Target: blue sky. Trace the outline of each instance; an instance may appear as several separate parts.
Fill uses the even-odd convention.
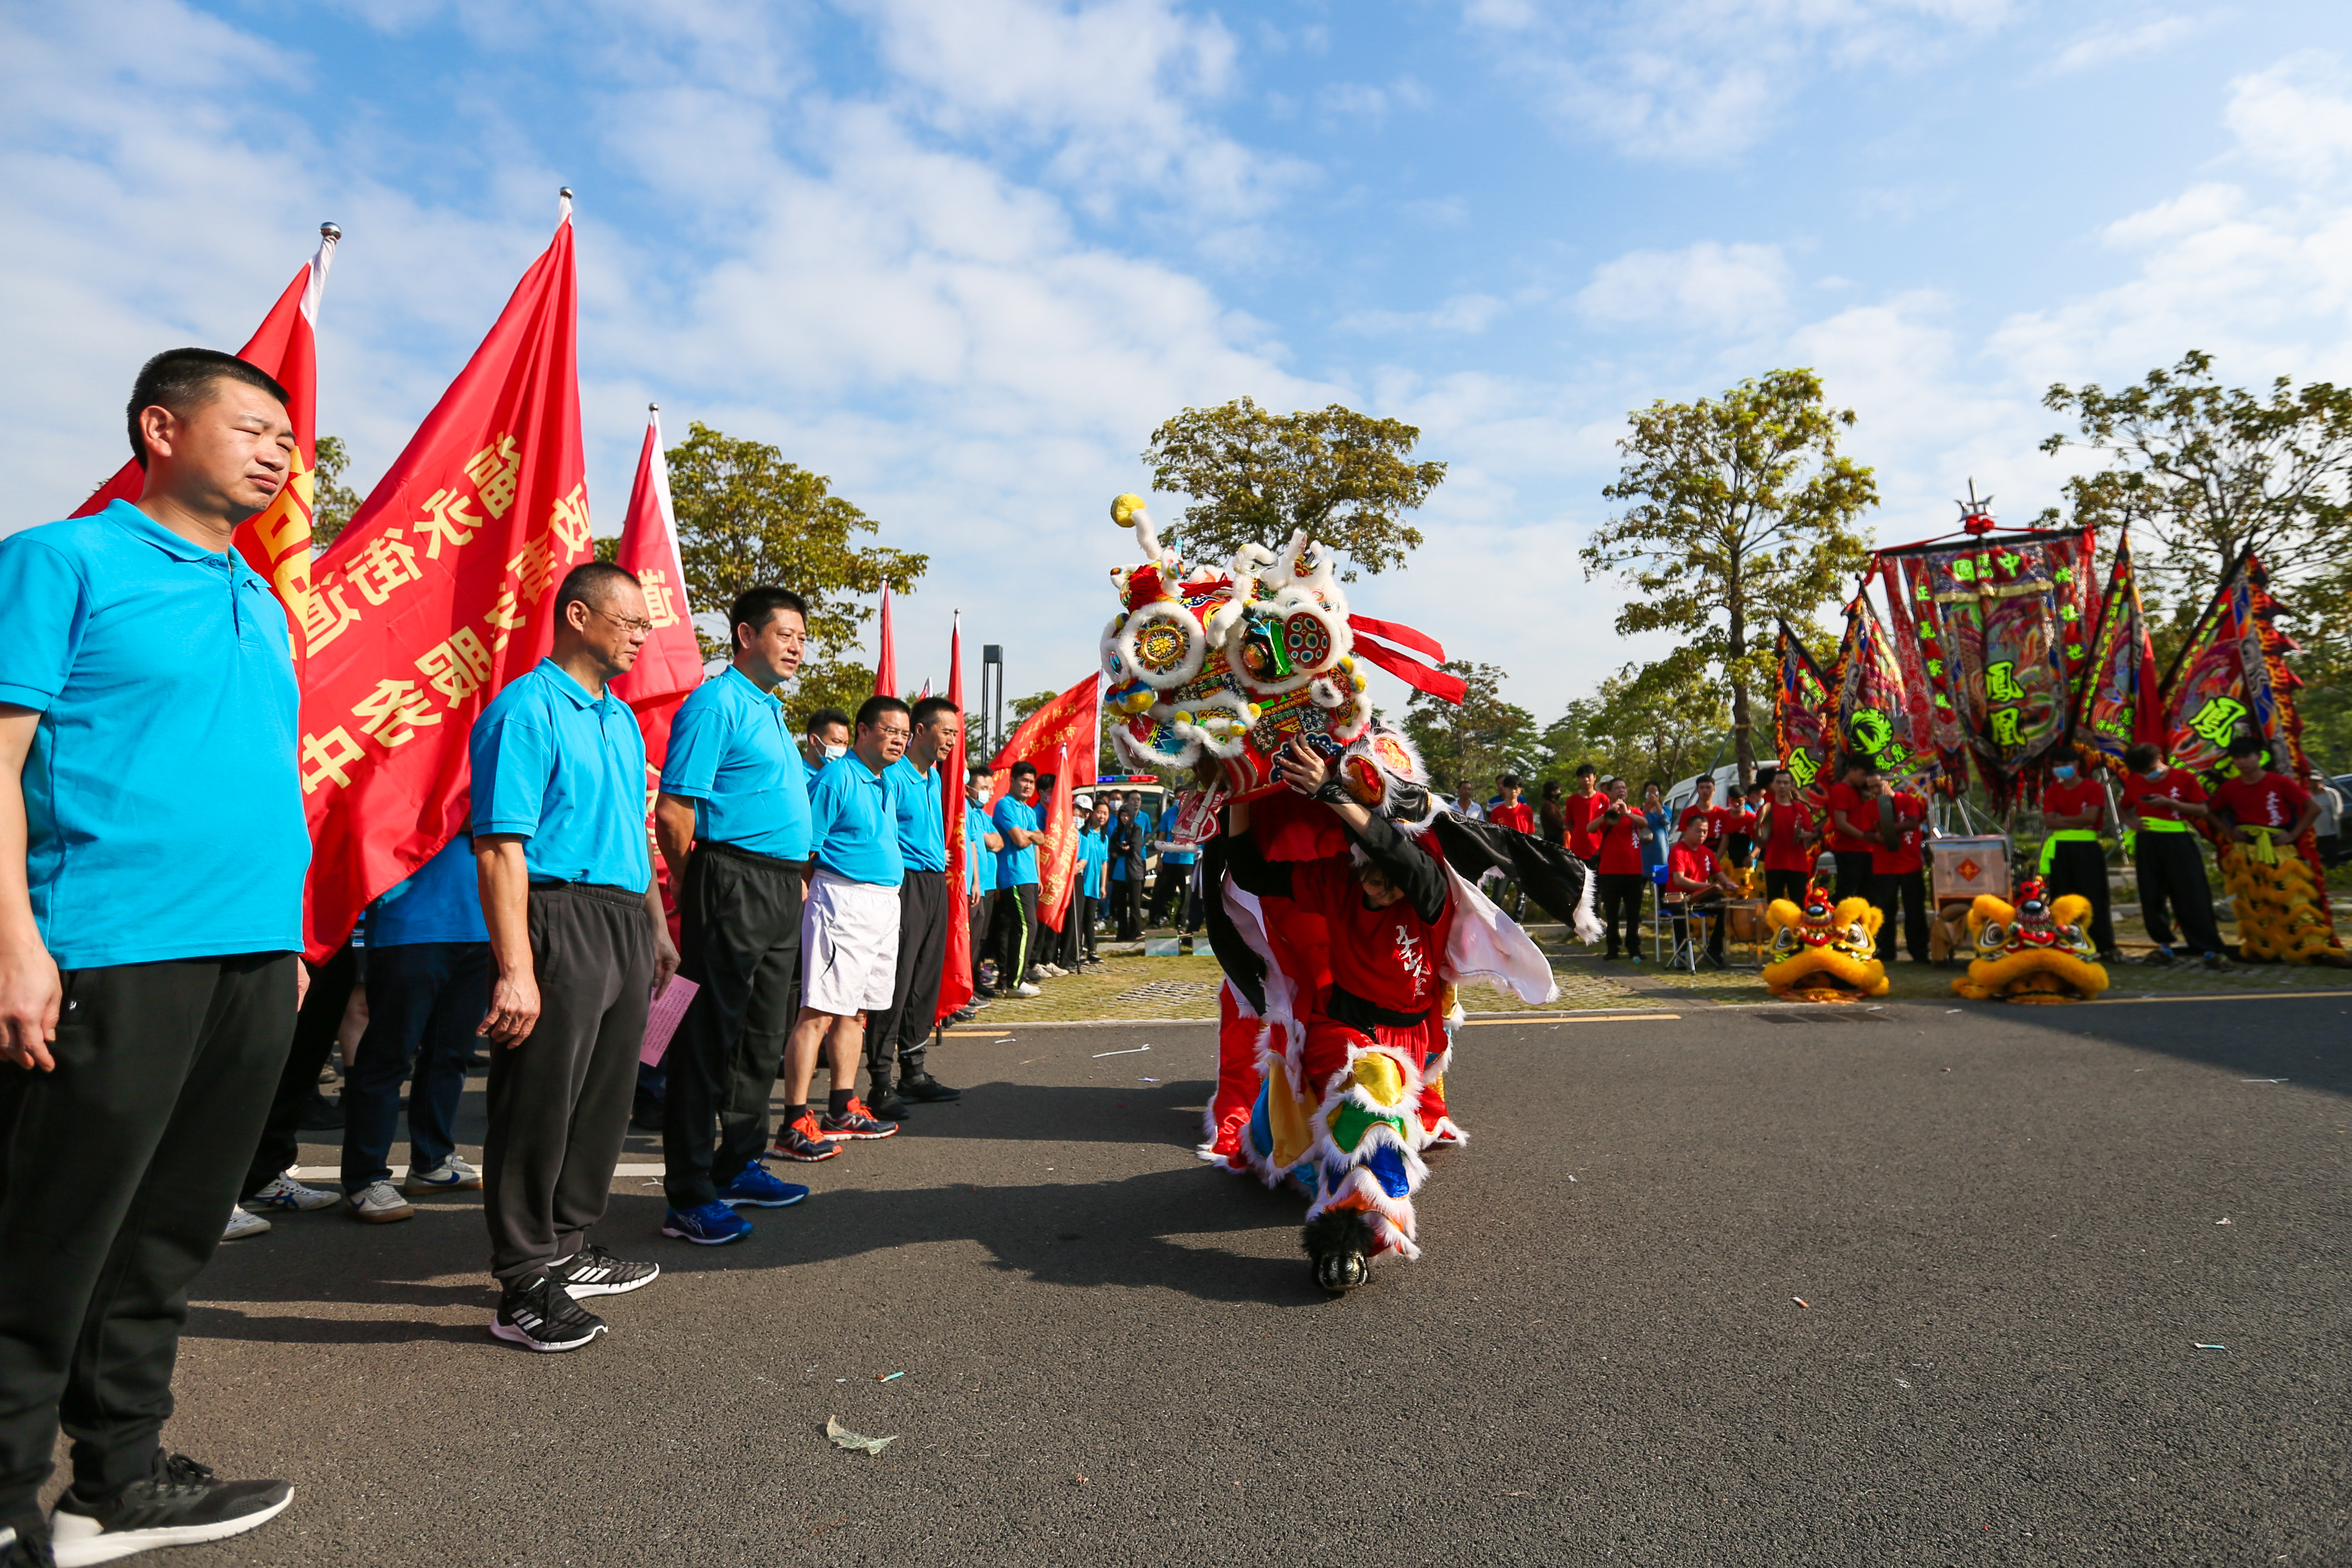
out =
[[[140,358],[174,342],[239,343],[331,217],[346,229],[321,317],[322,430],[347,437],[366,481],[392,459],[547,237],[559,184],[577,188],[592,504],[616,529],[648,399],[677,437],[693,417],[782,446],[935,564],[900,610],[901,668],[940,674],[950,610],[962,607],[971,640],[1007,644],[1014,691],[1067,684],[1090,668],[1122,542],[1105,517],[1153,425],[1178,407],[1247,395],[1285,408],[1336,401],[1413,421],[1453,471],[1422,518],[1430,541],[1410,568],[1358,584],[1355,602],[1509,671],[1508,695],[1547,719],[1622,662],[1659,651],[1607,632],[1623,591],[1579,567],[1628,408],[1706,394],[1779,364],[1810,363],[1860,416],[1849,450],[1880,471],[1885,540],[1937,531],[1971,477],[2015,521],[2053,500],[2070,467],[2036,453],[2050,381],[2120,383],[2203,347],[2232,381],[2352,377],[2352,26],[2341,5],[2041,5],[2013,0],[1681,0],[1551,6],[1523,0],[1214,7],[1160,0],[855,0],[770,5],[145,1],[64,6],[0,3],[0,336],[19,373],[0,388],[0,448],[21,479],[2,531],[60,515],[120,461],[121,397]]]

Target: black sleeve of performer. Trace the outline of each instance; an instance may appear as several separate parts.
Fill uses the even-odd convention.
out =
[[[1370,859],[1400,889],[1423,921],[1433,922],[1443,915],[1450,895],[1445,873],[1433,854],[1412,840],[1385,817],[1373,813],[1363,828],[1352,834]]]
[[[1266,861],[1249,831],[1235,833],[1229,830],[1219,835],[1219,841],[1226,846],[1226,869],[1237,886],[1256,896],[1291,898],[1293,891],[1291,864]]]

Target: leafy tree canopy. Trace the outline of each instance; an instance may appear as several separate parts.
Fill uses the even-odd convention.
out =
[[[363,499],[354,490],[341,482],[350,462],[347,447],[339,437],[323,436],[317,438],[311,539],[313,556],[323,552],[341,531]]]
[[[1247,542],[1278,548],[1294,531],[1302,531],[1349,562],[1340,573],[1345,581],[1402,564],[1423,536],[1405,520],[1444,478],[1445,463],[1409,460],[1421,431],[1401,421],[1374,418],[1337,405],[1317,411],[1276,415],[1245,396],[1218,407],[1185,409],[1155,429],[1141,460],[1152,466],[1156,488],[1191,496],[1180,531],[1185,555],[1197,560],[1223,561]]]
[[[1420,750],[1433,782],[1449,796],[1465,784],[1475,799],[1486,800],[1496,774],[1507,770],[1529,778],[1538,759],[1538,737],[1532,714],[1501,698],[1505,671],[1493,665],[1454,660],[1439,667],[1464,678],[1468,690],[1459,706],[1417,690],[1412,692],[1402,727]]]

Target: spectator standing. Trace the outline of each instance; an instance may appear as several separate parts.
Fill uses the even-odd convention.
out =
[[[1706,958],[1718,970],[1724,969],[1724,923],[1720,910],[1726,894],[1737,888],[1705,841],[1706,819],[1685,813],[1679,838],[1669,852],[1669,879],[1662,900],[1672,919],[1675,942],[1678,949],[1687,939],[1688,918],[1694,914],[1706,916]]]
[[[51,1533],[85,1563],[246,1531],[277,1515],[291,1497],[283,1480],[228,1481],[160,1446],[189,1285],[216,1247],[288,1052],[302,986],[301,891],[310,853],[296,755],[299,707],[284,609],[231,544],[235,529],[278,496],[297,458],[283,388],[254,367],[215,351],[183,348],[149,360],[131,392],[128,436],[145,477],[141,499],[1,540],[0,803],[7,874],[0,879],[0,1127],[6,1128],[0,1222],[0,1552],[28,1564],[47,1561]],[[37,1508],[62,1415],[72,1440],[73,1480],[45,1522]]]
[[[494,1274],[503,1289],[491,1331],[536,1352],[573,1351],[607,1331],[578,1299],[635,1290],[658,1278],[658,1266],[618,1259],[587,1237],[605,1210],[629,1113],[648,1005],[678,963],[654,881],[645,817],[646,748],[634,711],[606,689],[610,679],[631,668],[652,627],[635,576],[606,563],[588,562],[571,569],[553,600],[556,625],[550,656],[503,689],[483,711],[469,738],[478,880],[495,970],[489,1007],[478,1031],[491,1039],[483,1187]]]
[[[808,717],[800,748],[805,767],[805,784],[812,788],[816,776],[827,764],[848,752],[851,739],[849,716],[839,708],[819,708]]]
[[[1124,795],[1108,837],[1109,872],[1119,942],[1129,942],[1139,941],[1141,933],[1141,896],[1145,869],[1147,826],[1139,809],[1139,796],[1131,792]]]
[[[1563,805],[1568,832],[1566,842],[1569,851],[1590,867],[1598,858],[1599,837],[1593,828],[1594,820],[1606,806],[1607,799],[1597,788],[1598,769],[1593,763],[1585,761],[1575,769],[1577,787]]]
[[[2315,825],[2315,841],[2323,867],[2340,864],[2345,858],[2342,847],[2341,820],[2345,806],[2341,792],[2331,780],[2323,775],[2315,775],[2310,795],[2320,812]]]
[[[440,1192],[480,1190],[481,1174],[455,1153],[455,1123],[478,1026],[489,1003],[490,956],[470,835],[461,831],[414,874],[377,900],[368,910],[368,1021],[341,1094],[344,1118],[341,1175],[346,1211],[356,1220],[383,1224],[412,1217],[410,1197]],[[395,1189],[387,1160],[402,1108],[401,1087],[408,1079],[409,1172]]]
[[[2154,946],[2148,961],[2162,965],[2175,961],[2171,916],[2177,914],[2184,939],[2209,966],[2221,963],[2221,946],[2195,822],[2208,818],[2207,793],[2193,773],[2166,765],[2157,745],[2141,742],[2126,751],[2126,774],[2118,791],[2118,814],[2133,836],[2134,862],[2144,925]]]
[[[1800,801],[1792,776],[1784,769],[1775,773],[1759,821],[1758,837],[1762,846],[1766,900],[1786,900],[1801,907],[1816,863],[1818,834],[1812,813]]]
[[[1641,961],[1643,898],[1650,880],[1643,858],[1643,846],[1649,833],[1643,813],[1626,801],[1626,781],[1613,777],[1605,790],[1609,803],[1593,825],[1599,839],[1596,871],[1601,914],[1607,931],[1604,960],[1615,960],[1620,954],[1619,931],[1622,915],[1626,955],[1635,963]]]
[[[1758,815],[1756,807],[1749,803],[1748,793],[1736,783],[1726,787],[1724,805],[1719,808],[1720,856],[1731,868],[1745,872],[1752,858]]]
[[[1542,786],[1538,812],[1539,833],[1548,842],[1565,846],[1567,840],[1568,826],[1561,784],[1556,779],[1545,781]]]
[[[1486,816],[1486,808],[1475,800],[1470,783],[1466,778],[1458,781],[1455,796],[1450,807],[1455,815],[1473,820],[1484,820]]]
[[[1864,755],[1849,752],[1840,780],[1829,787],[1824,803],[1829,816],[1827,842],[1835,862],[1834,900],[1862,896],[1877,904],[1874,881],[1874,845],[1877,840],[1876,764]]]
[[[2099,836],[2107,816],[2105,791],[2101,782],[2084,776],[2073,762],[2061,762],[2053,770],[2053,782],[2043,789],[2041,805],[2046,831],[2040,868],[2051,899],[2071,893],[2085,897],[2093,906],[2090,933],[2102,963],[2119,962],[2110,912],[2110,899],[2105,858]]]
[[[970,769],[966,799],[966,885],[970,904],[970,942],[975,998],[982,1001],[995,999],[1000,992],[982,979],[982,967],[996,900],[998,852],[1004,843],[987,813],[987,800],[991,773],[984,764]]]
[[[1025,760],[1012,765],[1008,794],[997,802],[992,817],[1004,846],[998,853],[998,893],[994,934],[1001,984],[1020,996],[1034,996],[1041,994],[1030,973],[1037,921],[1039,874],[1036,846],[1043,837],[1036,810],[1037,770]]]
[[[1488,820],[1519,832],[1532,834],[1537,832],[1538,825],[1535,810],[1523,801],[1523,782],[1517,773],[1506,773],[1498,776],[1499,803],[1488,808]]]
[[[1109,806],[1106,801],[1098,798],[1090,805],[1079,838],[1080,885],[1078,893],[1082,963],[1098,963],[1095,926],[1108,892]]]
[[[782,1157],[810,1163],[835,1157],[841,1142],[892,1137],[898,1126],[876,1118],[854,1092],[865,1027],[871,1016],[887,1011],[893,1000],[900,927],[899,891],[904,874],[888,771],[905,752],[911,731],[909,707],[898,698],[876,694],[860,706],[852,750],[826,763],[810,795],[811,842],[814,866],[802,915],[803,1005],[787,1042],[783,1074],[788,1101],[775,1152]],[[821,1052],[826,1058],[831,1085],[825,1113],[819,1119],[810,1105],[810,1088]]]
[[[911,709],[911,733],[904,754],[887,769],[898,840],[904,867],[898,941],[892,1002],[870,1025],[866,1037],[870,1110],[877,1119],[904,1120],[908,1102],[945,1102],[961,1099],[961,1090],[945,1086],[926,1069],[926,1054],[934,1022],[944,964],[949,908],[946,883],[946,847],[939,765],[952,751],[963,721],[956,706],[942,696],[920,699]]]
[[[1175,847],[1170,836],[1174,832],[1181,815],[1181,800],[1171,791],[1156,827],[1160,861],[1158,879],[1153,890],[1151,924],[1185,929],[1192,901],[1191,886],[1198,858],[1196,847]]]
[[[1927,797],[1906,781],[1891,784],[1882,776],[1881,787],[1892,798],[1893,812],[1881,821],[1881,846],[1874,850],[1874,878],[1884,902],[1879,904],[1884,916],[1877,944],[1877,955],[1882,963],[1892,963],[1896,955],[1898,914],[1903,940],[1915,963],[1929,962],[1929,915],[1928,889],[1923,863],[1923,845],[1930,828]]]
[[[777,688],[800,668],[806,640],[806,603],[789,589],[763,585],[740,595],[730,610],[731,656],[729,668],[688,695],[675,715],[656,803],[655,833],[676,881],[682,944],[679,973],[698,987],[664,1058],[667,1082],[661,1122],[667,1205],[662,1234],[699,1245],[729,1244],[751,1233],[737,1206],[782,1207],[805,1199],[807,1188],[778,1180],[761,1163],[769,1135],[769,1104],[794,1012],[803,879],[810,857],[811,823],[804,758],[796,756]]]
[[[1717,784],[1712,775],[1703,775],[1696,781],[1694,804],[1683,809],[1675,824],[1677,839],[1684,826],[1696,819],[1702,826],[1702,840],[1720,862],[1725,831],[1725,816],[1716,801]]]

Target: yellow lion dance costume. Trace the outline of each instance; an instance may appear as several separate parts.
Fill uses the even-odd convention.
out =
[[[1875,950],[1884,913],[1861,897],[1849,898],[1832,906],[1827,891],[1812,885],[1802,908],[1787,900],[1773,900],[1765,913],[1772,960],[1761,972],[1766,986],[1775,996],[1794,996],[1811,1001],[1847,1002],[1887,994],[1890,984]]]
[[[2311,864],[2293,844],[2278,844],[2267,832],[2253,845],[2231,841],[2221,850],[2221,864],[2225,883],[2235,900],[2241,952],[2247,961],[2345,965],[2347,954],[2336,942],[2329,921],[2324,889]]]
[[[2016,906],[1990,895],[1979,895],[1967,916],[1975,953],[1967,973],[1952,982],[1954,994],[1966,998],[2044,1005],[2095,1000],[2110,984],[2087,928],[2092,907],[2088,900],[2072,893],[2046,902],[2041,879],[2029,878],[2020,888]]]

